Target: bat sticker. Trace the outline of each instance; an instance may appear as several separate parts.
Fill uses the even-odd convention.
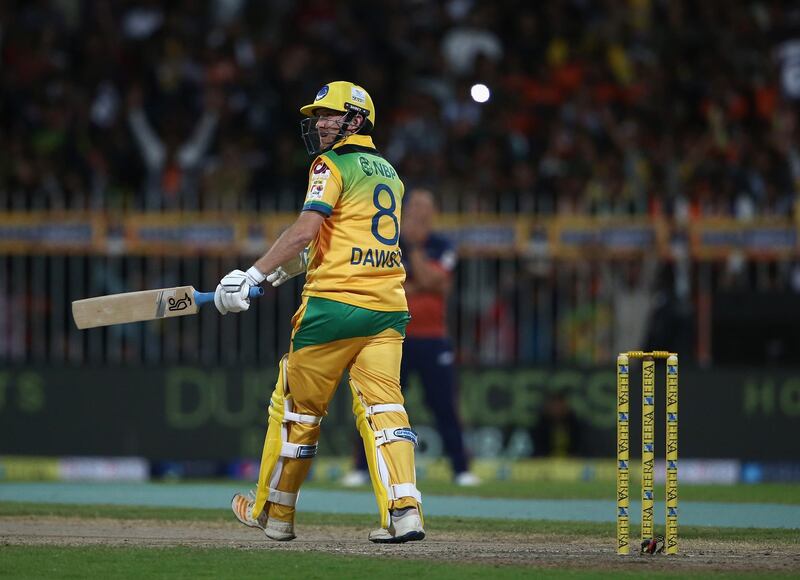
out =
[[[165,304],[163,299],[164,291],[160,291],[157,298],[155,318],[163,318],[166,305]]]
[[[186,292],[184,298],[176,299],[171,297],[168,301],[169,305],[168,310],[173,312],[178,311],[184,310],[189,307],[192,303],[190,296]]]

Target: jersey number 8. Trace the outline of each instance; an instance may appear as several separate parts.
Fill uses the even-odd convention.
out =
[[[395,212],[397,205],[394,194],[388,185],[381,183],[376,186],[373,193],[373,204],[378,210],[372,219],[372,224],[371,231],[375,238],[383,244],[392,246],[397,243],[399,236],[399,223]],[[379,233],[380,222],[381,218],[390,218],[394,225],[394,235],[390,238],[385,237]],[[385,191],[388,195],[389,199],[389,207],[381,205],[381,193]]]

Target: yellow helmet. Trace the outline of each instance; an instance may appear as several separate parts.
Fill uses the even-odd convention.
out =
[[[334,81],[323,86],[317,93],[313,103],[301,107],[300,112],[307,117],[312,117],[317,109],[324,108],[344,112],[354,111],[363,115],[366,121],[360,133],[369,133],[375,125],[375,108],[371,97],[363,87],[347,81]]]

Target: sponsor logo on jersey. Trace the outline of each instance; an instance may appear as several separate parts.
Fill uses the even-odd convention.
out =
[[[323,197],[325,186],[327,179],[318,178],[313,180],[312,179],[306,199],[310,201],[323,199]]]
[[[323,196],[327,181],[331,174],[329,168],[324,161],[320,160],[312,167],[312,176],[306,198],[309,201],[319,200],[323,198]]]
[[[330,169],[324,161],[320,160],[313,166],[312,173],[316,175],[322,176],[330,174]]]
[[[392,167],[375,159],[371,160],[365,157],[359,157],[358,161],[361,169],[365,175],[370,176],[377,174],[387,178],[393,179],[397,178],[397,174]]]

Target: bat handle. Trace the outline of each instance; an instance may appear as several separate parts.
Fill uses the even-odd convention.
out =
[[[215,292],[201,292],[195,291],[194,294],[195,302],[198,306],[202,306],[205,304],[214,302],[214,298]],[[263,296],[264,292],[263,288],[259,286],[254,286],[250,288],[249,294],[249,298],[257,298]]]

